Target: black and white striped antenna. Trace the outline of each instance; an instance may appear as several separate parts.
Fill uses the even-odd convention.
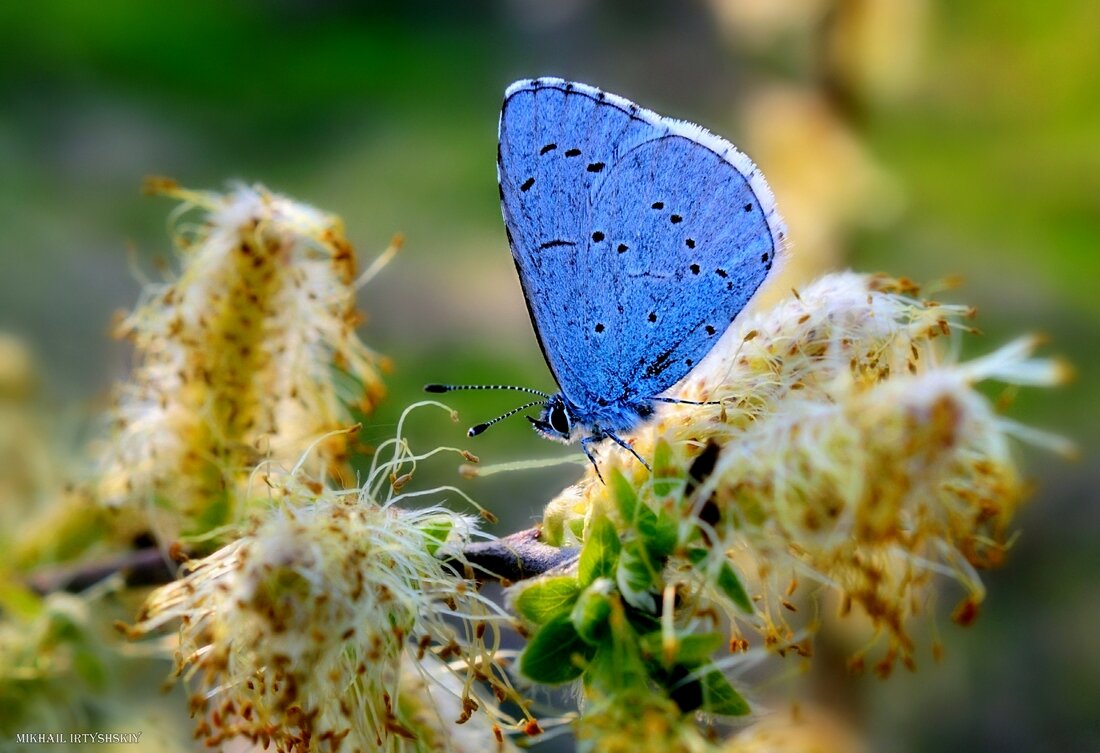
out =
[[[491,420],[471,427],[467,432],[468,436],[473,437],[482,433],[491,426],[524,410],[541,404],[546,400],[550,398],[549,394],[531,388],[508,385],[460,385],[434,384],[425,385],[424,390],[430,393],[445,393],[464,390],[504,390],[517,391],[537,395],[542,399],[533,401],[513,409]]]
[[[463,390],[503,390],[518,391],[538,395],[549,400],[550,394],[530,388],[511,385],[459,385],[439,384],[433,383],[425,385],[424,391],[431,393],[444,393]]]

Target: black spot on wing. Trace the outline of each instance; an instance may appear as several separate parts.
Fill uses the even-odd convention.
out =
[[[567,157],[575,157],[581,155],[581,150],[578,148],[572,148],[563,153]]]
[[[535,177],[529,177],[520,187],[521,192],[526,192],[534,185],[535,181]]]
[[[675,347],[668,349],[655,358],[647,367],[644,376],[647,378],[653,378],[658,376],[671,366],[671,358]]]
[[[605,167],[605,163],[601,162],[594,163],[587,164],[587,171],[593,173],[598,173],[602,171]]]
[[[574,246],[578,245],[574,242],[561,239],[556,239],[542,243],[539,247],[539,250],[563,246]]]
[[[550,143],[545,145],[541,148],[539,152],[540,156],[544,155],[553,150],[557,148],[557,143]]]

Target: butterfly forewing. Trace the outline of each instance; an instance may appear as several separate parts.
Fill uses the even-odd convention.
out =
[[[621,99],[578,84],[546,79],[519,83],[510,88],[501,114],[499,175],[504,216],[515,261],[544,355],[565,396],[578,407],[656,395],[675,383],[701,359],[762,283],[775,260],[781,229],[766,187],[749,161],[729,145],[696,127],[662,118]]]
[[[568,84],[537,86],[528,81],[528,86],[513,86],[507,95],[501,115],[499,175],[504,216],[512,250],[535,329],[547,361],[562,390],[574,404],[585,404],[602,396],[600,380],[593,381],[584,338],[576,335],[587,315],[582,301],[592,299],[591,276],[594,261],[587,252],[594,230],[587,229],[592,197],[606,179],[608,166],[616,161],[619,148],[648,136],[651,126],[616,107],[600,107],[599,100]]]

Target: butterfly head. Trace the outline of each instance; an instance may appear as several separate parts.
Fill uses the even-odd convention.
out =
[[[565,443],[571,443],[577,440],[583,432],[564,397],[559,393],[550,397],[544,404],[540,418],[527,417],[536,432],[545,438]]]

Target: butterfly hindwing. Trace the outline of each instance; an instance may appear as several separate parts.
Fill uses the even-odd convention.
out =
[[[675,383],[700,360],[760,286],[775,260],[783,232],[766,185],[750,162],[729,144],[697,127],[660,117],[622,99],[579,84],[547,79],[516,83],[508,91],[501,117],[499,174],[503,211],[515,262],[544,355],[565,396],[579,407],[656,395]]]
[[[747,180],[720,155],[682,135],[669,133],[635,147],[618,162],[595,199],[594,220],[615,238],[614,256],[603,271],[621,281],[617,291],[621,314],[616,308],[609,331],[618,340],[619,356],[606,362],[610,372],[630,375],[624,387],[626,398],[656,396],[678,381],[702,359],[763,282],[773,264],[775,246],[758,200]]]

